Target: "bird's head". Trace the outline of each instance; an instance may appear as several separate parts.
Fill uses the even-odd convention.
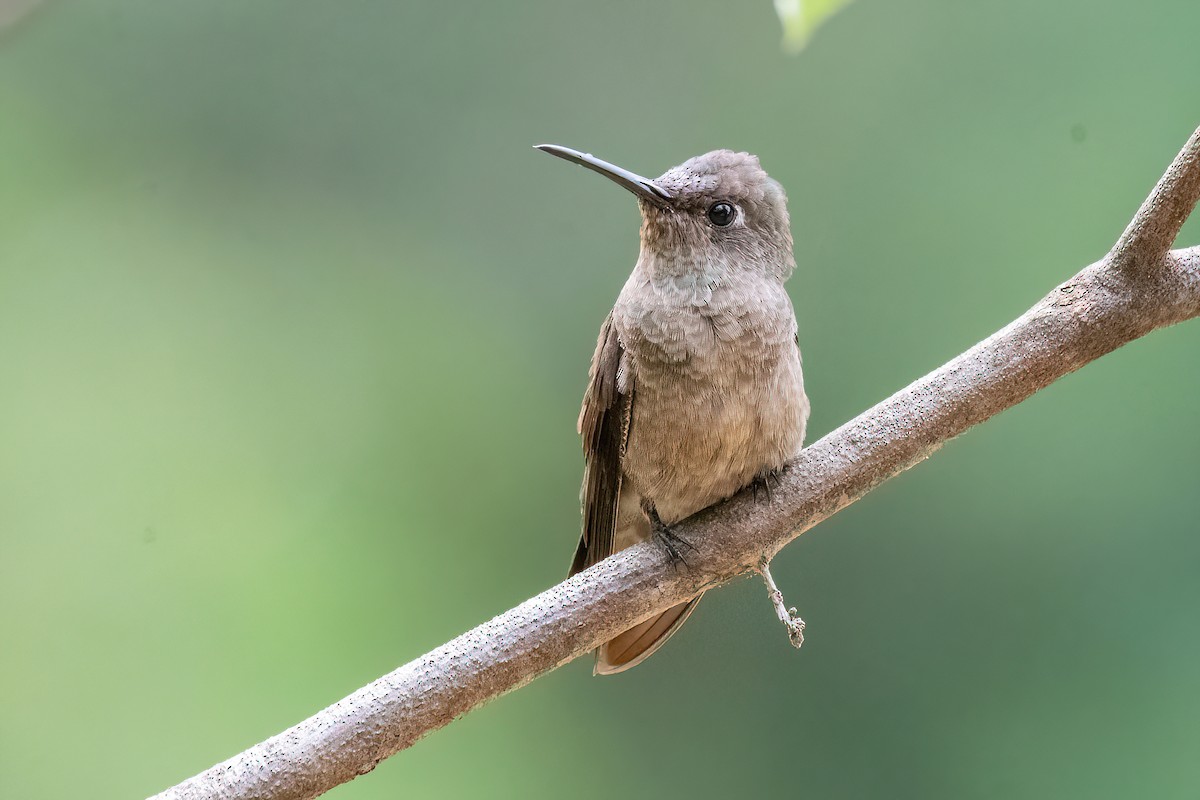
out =
[[[554,145],[538,145],[538,149],[596,171],[636,194],[644,221],[641,228],[642,259],[654,273],[683,275],[711,271],[761,271],[785,281],[794,268],[791,233],[785,191],[762,168],[756,155],[720,149],[695,157],[651,180],[584,153]]]

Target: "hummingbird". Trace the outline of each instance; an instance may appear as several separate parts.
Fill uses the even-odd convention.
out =
[[[690,159],[652,180],[576,150],[549,144],[535,147],[603,175],[636,195],[641,215],[639,258],[601,328],[578,421],[586,461],[581,495],[582,534],[569,572],[570,576],[635,543],[655,539],[665,547],[675,564],[692,545],[671,531],[674,524],[752,484],[766,486],[802,447],[810,407],[804,388],[795,313],[784,284],[795,269],[786,193],[751,154],[719,149]],[[596,649],[595,675],[617,674],[642,662],[674,634],[697,606],[699,595],[617,635]]]

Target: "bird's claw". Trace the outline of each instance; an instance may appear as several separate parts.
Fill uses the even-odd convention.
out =
[[[651,526],[653,536],[664,548],[668,554],[672,565],[677,568],[681,563],[686,569],[691,567],[681,553],[681,548],[696,552],[696,547],[686,540],[674,533],[670,526],[663,523],[656,510],[651,507],[645,510]]]
[[[757,502],[760,491],[764,492],[768,503],[772,502],[773,498],[773,489],[777,488],[781,485],[783,473],[787,471],[787,465],[785,465],[765,472],[755,477],[751,484],[751,487],[754,498]]]

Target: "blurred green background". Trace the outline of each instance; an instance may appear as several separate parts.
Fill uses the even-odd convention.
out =
[[[830,21],[799,57],[784,57],[770,2],[432,3],[61,0],[0,35],[0,796],[138,797],[158,791],[264,738],[562,578],[575,544],[581,459],[574,424],[597,329],[637,256],[637,212],[631,197],[597,177],[529,149],[542,140],[578,147],[649,175],[716,146],[752,150],[790,192],[798,271],[792,281],[817,438],[1004,324],[1109,247],[1200,118],[1198,3],[859,1]],[[582,659],[459,721],[331,795],[335,797],[719,797],[754,793],[819,797],[1195,797],[1200,780],[1200,535],[1199,323],[1191,323],[1131,344],[980,428],[795,542],[777,559],[776,576],[809,623],[806,648],[792,652],[759,583],[745,580],[711,595],[681,634],[644,666],[615,679],[595,680]],[[1200,244],[1195,218],[1179,244]]]

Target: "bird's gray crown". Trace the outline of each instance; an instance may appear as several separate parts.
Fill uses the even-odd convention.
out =
[[[757,157],[748,153],[725,150],[716,150],[690,159],[664,173],[654,182],[675,196],[676,202],[681,205],[691,200],[723,199],[735,202],[777,202],[785,200],[781,186],[766,174]]]

